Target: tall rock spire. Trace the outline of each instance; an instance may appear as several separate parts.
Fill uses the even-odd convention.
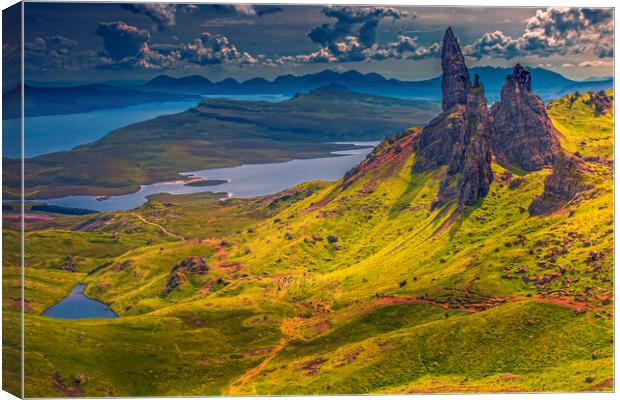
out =
[[[442,105],[443,113],[431,121],[423,130],[414,147],[417,155],[414,167],[414,172],[423,172],[449,163],[454,143],[458,140],[465,125],[465,106],[470,88],[470,77],[458,42],[451,28],[447,28],[444,36],[441,62],[442,66]]]
[[[442,101],[443,113],[431,121],[424,129],[414,144],[416,159],[413,172],[423,172],[447,165],[447,170],[436,197],[432,205],[432,209],[454,201],[460,209],[473,204],[479,199],[486,196],[493,178],[491,163],[493,124],[487,105],[483,87],[477,74],[472,88],[470,78],[458,41],[449,27],[443,39],[442,64],[443,73],[442,84]]]
[[[500,93],[501,100],[493,106],[491,111],[495,126],[495,131],[493,139],[493,146],[498,162],[506,166],[518,166],[527,171],[539,170],[553,165],[561,150],[557,132],[547,114],[544,102],[531,91],[531,74],[527,69],[517,64],[510,75],[506,77],[505,81]]]
[[[447,174],[440,186],[439,192],[431,207],[436,208],[455,198],[459,207],[473,205],[477,200],[486,196],[493,179],[491,164],[493,126],[491,117],[487,105],[483,87],[476,74],[474,85],[469,92],[465,109],[465,124],[458,139],[453,147]]]
[[[469,73],[458,41],[450,27],[444,33],[441,60],[443,74],[442,77],[442,109],[445,111],[457,104],[465,104],[467,101],[467,96],[471,85]]]

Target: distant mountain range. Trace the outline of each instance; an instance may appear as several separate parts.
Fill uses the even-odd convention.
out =
[[[259,77],[240,82],[231,77],[215,83],[204,76],[196,75],[177,78],[166,75],[160,75],[145,83],[138,83],[131,81],[118,81],[113,84],[95,84],[76,86],[44,86],[40,83],[30,82],[26,85],[26,116],[78,113],[107,108],[118,108],[147,103],[188,100],[205,95],[257,95],[274,94],[293,96],[297,93],[307,93],[314,89],[332,84],[342,85],[354,92],[406,99],[441,101],[441,77],[418,81],[403,81],[391,78],[386,78],[376,73],[364,74],[353,70],[342,72],[327,69],[320,72],[298,76],[290,75],[282,75],[270,81]],[[613,78],[591,78],[585,81],[574,81],[554,72],[541,68],[531,68],[533,90],[544,100],[548,101],[573,92],[597,91],[613,87]],[[506,76],[510,75],[511,69],[496,67],[475,67],[470,70],[472,74],[478,74],[485,87],[488,102],[493,103],[499,99],[499,92]],[[3,118],[14,118],[20,115],[19,88],[3,93],[4,108]]]
[[[441,93],[441,77],[418,81],[404,81],[386,78],[376,73],[364,74],[354,70],[341,72],[328,69],[317,73],[298,76],[284,75],[270,81],[263,78],[254,78],[241,82],[231,78],[217,82],[213,82],[205,77],[197,75],[176,78],[165,75],[160,75],[142,85],[135,87],[137,89],[173,93],[187,93],[209,95],[276,94],[293,95],[299,92],[303,93],[319,87],[334,83],[341,84],[354,91],[392,97],[431,100],[440,101]],[[554,72],[541,68],[531,68],[534,90],[546,101],[574,91],[596,91],[614,86],[612,78],[598,80],[574,81]],[[499,97],[499,92],[506,76],[511,72],[511,68],[489,67],[476,67],[471,69],[472,74],[478,74],[485,87],[489,102],[495,102]]]

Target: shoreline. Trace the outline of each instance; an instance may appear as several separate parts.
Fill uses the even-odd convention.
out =
[[[218,186],[233,182],[230,177],[201,177],[200,173],[207,174],[212,171],[234,168],[283,164],[299,161],[304,161],[337,158],[357,155],[366,150],[374,148],[381,141],[352,141],[350,142],[328,142],[331,144],[349,147],[344,149],[337,149],[330,151],[329,155],[310,158],[295,158],[285,161],[278,161],[262,163],[241,164],[230,167],[216,168],[179,172],[181,179],[162,181],[149,184],[143,184],[135,191],[123,194],[115,195],[91,194],[71,195],[41,199],[24,199],[29,202],[36,202],[73,208],[84,208],[91,209],[97,212],[107,212],[134,209],[147,202],[149,197],[154,194],[165,193],[176,195],[195,193],[225,193],[219,200],[224,200],[234,197],[234,191],[228,190],[218,190]],[[211,185],[203,185],[199,183],[211,181],[218,183]],[[142,192],[142,198],[137,201],[131,196],[139,196]],[[116,200],[119,208],[111,208]],[[92,202],[100,203],[101,207],[90,203]],[[123,202],[131,202],[127,206]],[[127,200],[123,199],[127,195]]]

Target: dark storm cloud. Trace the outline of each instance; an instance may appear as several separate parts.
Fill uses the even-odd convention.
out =
[[[120,7],[135,14],[140,14],[149,17],[153,22],[158,30],[161,31],[171,26],[175,25],[176,19],[176,11],[177,5],[173,4],[157,3],[137,3],[133,4],[121,4]]]
[[[109,69],[160,69],[169,67],[177,60],[178,56],[175,52],[164,53],[152,49],[149,45],[150,35],[148,31],[132,26],[120,21],[101,23],[95,33],[102,37],[104,50],[100,55],[101,64],[98,68]]]
[[[273,6],[267,6],[255,5],[254,8],[256,12],[257,16],[261,17],[265,15],[279,13],[284,11],[281,7]]]
[[[96,30],[95,33],[103,38],[103,43],[105,54],[114,61],[118,61],[128,57],[135,57],[141,49],[146,45],[150,38],[149,32],[127,24],[120,21],[113,22],[101,23]]]
[[[336,48],[339,42],[349,36],[353,36],[358,38],[359,43],[368,47],[375,42],[377,25],[381,19],[389,18],[398,19],[402,17],[406,17],[409,13],[390,7],[365,7],[361,8],[353,7],[324,7],[321,12],[326,16],[337,20],[332,23],[327,23],[312,29],[307,35],[311,41],[327,48]]]
[[[540,56],[545,57],[553,55],[582,54],[590,52],[601,58],[613,56],[613,31],[614,27],[613,10],[609,9],[558,8],[549,8],[545,10],[538,10],[535,16],[527,20],[525,29],[521,36],[514,38],[499,31],[485,33],[478,39],[464,49],[467,54],[476,58],[489,57],[510,59],[520,56]]]
[[[176,23],[176,15],[179,10],[186,14],[191,14],[196,12],[199,6],[190,4],[186,5],[178,4],[154,3],[135,3],[133,4],[121,4],[120,7],[125,10],[132,12],[134,14],[147,16],[151,19],[157,31],[161,32],[168,28],[173,27]]]
[[[212,9],[231,16],[256,16],[261,17],[268,14],[272,14],[281,12],[284,10],[281,7],[265,5],[232,4],[228,5],[223,5],[216,4],[212,5],[203,5]]]
[[[323,24],[310,30],[307,35],[310,40],[322,47],[317,51],[309,54],[281,57],[277,61],[282,64],[291,63],[352,62],[350,61],[381,60],[390,58],[405,59],[420,59],[438,56],[439,46],[437,42],[429,47],[419,45],[416,38],[399,34],[396,41],[381,45],[376,42],[377,27],[382,20],[388,18],[395,20],[407,17],[410,15],[405,11],[389,7],[324,7],[321,12],[327,17],[334,18],[336,22]],[[413,14],[410,19],[415,19],[417,15]]]

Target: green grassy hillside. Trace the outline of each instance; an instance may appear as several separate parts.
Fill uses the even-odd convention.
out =
[[[565,149],[572,151],[577,151],[585,157],[598,157],[604,159],[613,159],[613,89],[607,89],[601,99],[597,99],[597,93],[588,92],[571,94],[552,102],[548,107],[549,113],[554,125],[563,135],[562,144]]]
[[[595,140],[590,126],[601,126],[601,132],[611,132],[612,116],[598,115],[577,103],[579,119],[570,118],[571,111],[561,99],[550,105],[550,112],[563,136],[563,146],[587,142],[582,152],[590,188],[552,214],[531,217],[526,210],[534,197],[542,192],[547,170],[520,175],[493,164],[494,179],[488,196],[459,214],[453,202],[431,212],[430,205],[447,168],[421,174],[411,173],[415,156],[411,143],[420,130],[410,129],[381,143],[366,160],[336,183],[310,182],[266,198],[238,199],[220,202],[207,195],[155,196],[146,205],[129,212],[56,218],[29,231],[25,244],[31,251],[26,277],[26,396],[49,396],[274,394],[556,391],[608,391],[613,389],[613,168],[606,160],[613,154],[613,140]],[[85,294],[104,301],[120,315],[119,319],[70,321],[47,318],[39,315],[77,282],[87,283]],[[192,255],[206,263],[206,272],[179,268]],[[18,279],[3,282],[11,299],[19,300]],[[17,271],[18,260],[5,255],[5,276]],[[5,250],[18,247],[15,233],[5,231]],[[68,255],[79,262],[75,273],[61,269]],[[6,322],[20,317],[7,301],[3,304]],[[589,151],[608,156],[591,157]]]

